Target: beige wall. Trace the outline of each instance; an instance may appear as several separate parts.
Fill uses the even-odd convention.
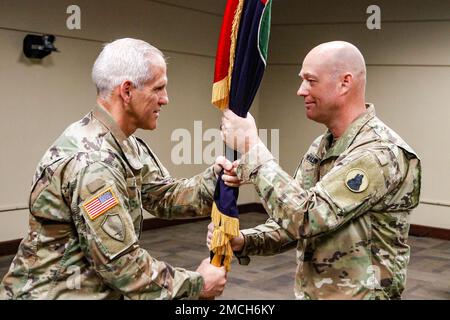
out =
[[[175,177],[189,177],[206,169],[207,164],[175,165],[171,160],[171,150],[179,142],[171,141],[171,133],[178,128],[186,128],[194,137],[194,121],[202,121],[203,132],[209,128],[218,128],[221,114],[210,103],[215,53],[225,0],[211,2],[206,0],[178,1],[174,0],[160,1],[135,0],[131,1],[77,1],[47,0],[43,1],[25,0],[8,0],[0,2],[0,80],[3,97],[1,106],[0,129],[3,153],[0,159],[0,242],[23,237],[27,230],[27,210],[10,210],[26,207],[31,179],[38,161],[49,146],[67,125],[85,115],[95,103],[95,90],[90,78],[91,67],[103,43],[122,37],[132,37],[144,39],[162,49],[168,58],[169,95],[170,104],[163,109],[158,129],[152,132],[138,131],[138,135],[144,138]],[[52,54],[39,62],[31,62],[21,54],[22,42],[26,33],[49,33],[57,35],[55,45],[61,52]],[[66,26],[66,7],[75,3],[81,7],[81,30],[68,30]],[[241,192],[240,203],[255,202],[254,190],[248,187]]]
[[[308,51],[317,44],[333,40],[345,40],[356,44],[365,56],[368,70],[367,101],[374,103],[379,116],[411,145],[421,157],[423,165],[422,190],[422,200],[430,203],[441,202],[448,206],[431,205],[423,203],[412,213],[411,223],[450,229],[450,148],[446,148],[450,135],[450,32],[450,1],[376,1],[381,9],[382,29],[371,31],[366,28],[366,9],[373,1],[356,0],[335,2],[327,1],[308,1],[284,0],[273,3],[273,24],[269,56],[269,64],[261,90],[259,126],[280,128],[280,162],[289,174],[293,173],[301,157],[313,139],[324,131],[324,127],[305,119],[303,101],[295,95],[300,83],[298,77],[301,62]]]
[[[5,0],[0,3],[0,82],[3,95],[0,122],[3,154],[0,158],[0,241],[21,238],[27,230],[27,210],[9,211],[3,209],[26,206],[30,181],[38,161],[47,148],[67,125],[87,113],[95,101],[95,91],[90,79],[91,67],[104,42],[125,36],[144,39],[162,49],[169,58],[169,93],[171,102],[163,111],[158,130],[151,132],[138,132],[151,146],[175,177],[188,177],[204,169],[206,164],[174,165],[169,156],[177,142],[171,141],[171,133],[178,128],[187,128],[193,136],[194,120],[202,121],[203,130],[219,127],[220,113],[209,104],[216,46],[225,0],[137,0],[127,1]],[[314,137],[323,132],[323,127],[305,119],[302,102],[295,94],[299,84],[297,76],[302,58],[315,45],[324,41],[339,39],[351,41],[360,47],[368,63],[368,101],[375,103],[379,116],[403,136],[423,159],[423,182],[422,197],[425,201],[450,203],[450,149],[445,147],[450,136],[450,89],[450,34],[450,1],[378,1],[382,11],[382,30],[370,31],[365,28],[366,8],[372,1],[358,0],[334,2],[328,1],[277,0],[273,6],[273,23],[268,66],[260,93],[251,109],[260,128],[280,128],[280,164],[291,174]],[[28,32],[56,34],[59,52],[47,57],[40,63],[31,62],[21,55],[22,39]],[[413,223],[450,229],[450,207],[421,204],[411,217]],[[81,30],[67,30],[66,25],[66,7],[77,3],[81,8]],[[245,186],[241,192],[239,203],[255,202],[257,198],[251,186]]]

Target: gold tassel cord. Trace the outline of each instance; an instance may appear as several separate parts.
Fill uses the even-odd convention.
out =
[[[222,112],[229,107],[229,93],[231,84],[231,80],[233,68],[235,57],[235,52],[240,21],[244,4],[244,0],[240,0],[233,17],[232,28],[230,38],[231,38],[229,63],[228,76],[217,82],[213,84],[212,97],[212,104],[218,107]]]
[[[235,12],[233,21],[232,26],[231,34],[230,55],[229,63],[228,82],[228,88],[230,88],[231,84],[232,73],[234,64],[235,56],[235,51],[237,42],[237,38],[239,29],[240,21],[244,5],[244,0],[240,0]]]

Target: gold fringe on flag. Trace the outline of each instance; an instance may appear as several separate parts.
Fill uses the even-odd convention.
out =
[[[216,106],[222,111],[223,111],[228,108],[229,102],[229,83],[228,79],[229,77],[228,76],[213,84],[212,95],[212,103]]]
[[[220,212],[215,203],[213,205],[211,216],[214,226],[215,226],[211,242],[211,246],[210,250],[214,253],[214,256],[210,263],[217,267],[224,266],[227,272],[231,269],[231,262],[233,255],[233,251],[231,247],[230,240],[235,237],[239,236],[239,219],[232,217],[226,215]]]

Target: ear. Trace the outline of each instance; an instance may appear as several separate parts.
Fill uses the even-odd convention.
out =
[[[353,84],[353,75],[350,73],[346,73],[342,75],[341,80],[341,93],[343,94],[347,94]]]
[[[131,81],[127,80],[123,82],[122,82],[119,87],[119,94],[124,102],[128,104],[131,100],[131,92],[133,88],[133,85]]]

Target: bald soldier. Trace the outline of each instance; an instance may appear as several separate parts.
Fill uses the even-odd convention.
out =
[[[190,299],[214,297],[222,293],[226,280],[225,269],[211,266],[207,257],[195,272],[172,266],[151,256],[138,242],[142,231],[143,209],[158,217],[170,219],[210,214],[217,174],[222,168],[231,169],[231,164],[222,158],[202,173],[189,179],[173,179],[146,142],[133,135],[137,128],[155,130],[162,106],[168,104],[166,65],[163,53],[144,41],[126,38],[117,40],[105,46],[93,66],[92,76],[98,92],[96,107],[79,121],[69,126],[44,155],[36,170],[29,200],[29,233],[23,240],[9,270],[0,285],[0,299],[117,299],[124,297],[131,299]],[[236,177],[226,174],[225,181],[231,185],[236,182]]]
[[[407,265],[410,257],[410,249],[407,243],[409,226],[408,218],[411,211],[419,202],[421,168],[417,155],[396,133],[376,117],[374,106],[365,102],[366,72],[364,58],[358,49],[350,43],[336,41],[322,44],[312,49],[304,59],[300,75],[302,82],[297,94],[304,98],[306,115],[309,119],[324,124],[328,130],[313,142],[292,178],[275,162],[273,157],[258,137],[254,120],[250,115],[245,119],[238,117],[231,111],[226,111],[222,120],[222,132],[227,144],[233,147],[243,154],[236,172],[239,178],[254,185],[270,217],[266,223],[251,229],[242,230],[240,236],[232,240],[233,248],[242,263],[249,263],[248,255],[273,255],[284,251],[296,245],[298,265],[295,284],[295,297],[299,299],[400,299],[405,286]],[[206,240],[210,241],[212,225]]]

